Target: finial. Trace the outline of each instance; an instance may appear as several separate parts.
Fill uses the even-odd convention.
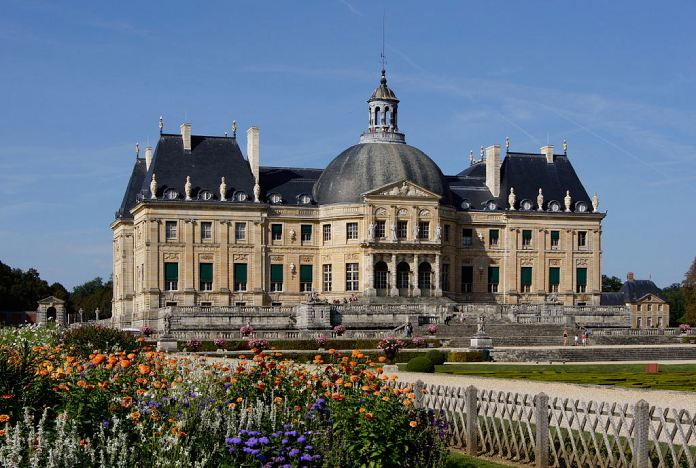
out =
[[[482,145],[480,148],[480,156],[482,162],[484,159],[484,148]]]
[[[228,134],[225,130],[224,135],[226,139],[228,136]]]
[[[139,152],[140,150],[139,143],[136,143],[135,147],[136,159],[140,158],[139,157]]]
[[[473,150],[470,150],[469,157],[470,165],[473,165],[474,161],[474,159]]]
[[[237,129],[237,125],[236,120],[233,120],[232,125],[232,137],[235,138],[236,138]]]
[[[564,154],[568,155],[567,154],[568,148],[567,140],[564,139],[563,144],[563,148]]]
[[[160,115],[159,120],[159,133],[162,134],[163,132],[164,124],[163,117],[164,116]]]
[[[506,152],[509,152],[510,144],[510,140],[508,136],[507,138],[506,136],[505,141]]]

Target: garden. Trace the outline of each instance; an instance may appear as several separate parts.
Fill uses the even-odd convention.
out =
[[[233,360],[183,354],[169,355],[155,352],[146,341],[114,330],[94,326],[64,331],[47,328],[27,327],[0,329],[0,466],[39,466],[44,467],[89,466],[129,467],[133,466],[200,467],[385,467],[394,466],[431,467],[454,466],[445,442],[449,430],[441,415],[418,407],[411,389],[392,386],[393,378],[384,374],[382,364],[404,345],[399,339],[384,340],[380,347],[387,355],[368,356],[357,349],[344,354],[333,349],[314,357],[311,366],[294,362],[275,350],[267,349],[265,340],[249,340],[250,352]]]

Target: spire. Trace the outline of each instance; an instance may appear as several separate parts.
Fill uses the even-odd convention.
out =
[[[399,101],[394,93],[387,84],[386,71],[383,64],[380,77],[380,83],[373,93],[368,101],[369,115],[368,129],[361,136],[360,143],[405,143],[405,135],[399,131],[398,124],[398,105]]]

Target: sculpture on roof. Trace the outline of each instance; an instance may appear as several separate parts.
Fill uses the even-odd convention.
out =
[[[260,186],[257,182],[254,186],[253,191],[254,197],[254,201],[258,203],[259,201],[260,203],[260,197],[261,191]]]
[[[542,188],[539,188],[537,198],[537,203],[538,207],[537,209],[538,211],[542,211],[543,209],[544,197],[542,192]]]
[[[572,198],[571,198],[569,190],[567,190],[566,195],[564,198],[565,211],[568,212],[572,211],[570,210],[571,206]]]
[[[592,198],[593,213],[594,211],[595,213],[598,211],[599,203],[599,198],[597,192],[595,192]]]
[[[221,179],[221,183],[219,187],[220,195],[220,200],[222,201],[226,201],[227,186],[224,175]]]
[[[150,192],[151,194],[150,198],[152,199],[156,199],[156,194],[158,185],[156,179],[155,172],[154,174],[153,172],[152,177],[150,184]]]
[[[435,240],[439,242],[440,240],[441,242],[442,232],[442,228],[440,224],[439,223],[436,227],[435,232]]]
[[[509,210],[515,210],[516,196],[514,192],[514,188],[512,187],[511,186],[509,197],[508,195]]]
[[[185,199],[187,200],[191,200],[192,186],[190,176],[187,176],[186,179],[185,188],[184,186],[185,194]]]

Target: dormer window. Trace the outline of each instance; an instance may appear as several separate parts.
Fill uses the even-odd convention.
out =
[[[524,199],[520,204],[520,209],[523,211],[529,211],[532,209],[533,205],[533,203],[528,199]]]
[[[554,200],[550,202],[549,201],[548,207],[549,211],[554,212],[560,212],[561,210],[561,206],[559,202]]]
[[[280,194],[276,193],[272,193],[269,197],[270,202],[274,204],[278,204],[282,202],[282,197]]]
[[[199,200],[202,200],[207,201],[212,200],[213,196],[212,192],[207,190],[204,190],[200,192],[198,196]]]
[[[239,202],[243,202],[247,200],[247,194],[243,191],[238,191],[234,193],[233,198],[235,201]]]
[[[466,199],[461,202],[460,206],[462,209],[463,210],[469,210],[471,206],[471,204],[469,200]]]
[[[486,202],[485,209],[489,211],[494,211],[497,209],[497,205],[495,201],[491,200],[487,201],[489,202]]]
[[[588,208],[588,206],[586,202],[582,201],[578,201],[575,205],[575,211],[578,212],[582,213],[587,212]]]
[[[307,205],[311,203],[311,198],[309,195],[305,194],[301,194],[298,198],[299,203],[305,205]]]
[[[172,189],[167,189],[164,193],[164,198],[168,200],[174,200],[178,198],[179,196],[178,192],[176,190]]]

